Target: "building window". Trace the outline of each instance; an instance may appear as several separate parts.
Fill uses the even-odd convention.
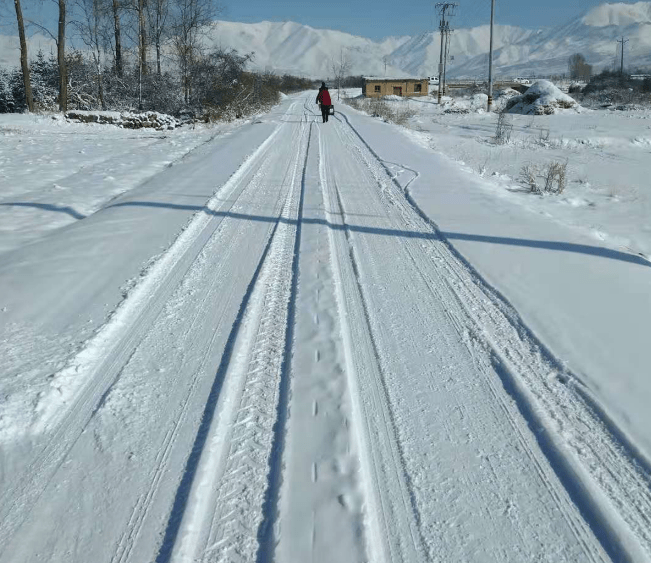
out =
[[[376,93],[380,93],[381,91],[381,86],[379,85],[375,85],[374,88],[374,92]]]
[[[414,92],[422,92],[422,84],[415,84],[414,87]]]

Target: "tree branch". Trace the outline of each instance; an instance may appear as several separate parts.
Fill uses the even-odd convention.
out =
[[[26,20],[28,24],[33,25],[37,27],[48,34],[55,42],[58,46],[58,42],[57,37],[56,37],[45,27],[38,23],[28,19]]]

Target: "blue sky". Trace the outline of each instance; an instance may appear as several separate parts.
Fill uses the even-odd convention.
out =
[[[413,35],[432,29],[438,22],[434,7],[436,1],[416,0],[222,0],[225,8],[220,19],[253,23],[260,21],[294,21],[315,27],[333,29],[376,39],[392,35]],[[529,0],[496,0],[496,22],[530,28],[555,26],[566,23],[592,7],[601,4],[606,0],[548,0],[540,2]],[[490,18],[490,0],[455,0],[459,4],[456,17],[451,20],[458,27],[468,27],[488,23]]]
[[[378,40],[391,35],[415,35],[437,27],[438,21],[434,6],[437,1],[419,0],[217,0],[225,7],[219,19],[252,23],[262,21],[293,21],[319,28],[334,29]],[[563,24],[606,0],[496,0],[496,23],[530,28],[549,27]],[[455,0],[460,5],[451,21],[454,27],[469,27],[488,23],[490,16],[490,0]],[[47,23],[54,32],[56,28],[56,5],[50,1],[25,0],[22,5],[27,16]],[[0,34],[15,34],[15,23],[12,1],[0,0],[0,14],[7,17],[0,19]]]

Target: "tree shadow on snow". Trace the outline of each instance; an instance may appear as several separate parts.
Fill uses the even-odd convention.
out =
[[[303,225],[316,224],[324,225],[334,230],[346,230],[353,232],[386,236],[432,240],[446,239],[450,241],[457,240],[564,252],[575,253],[604,258],[650,267],[651,263],[642,256],[604,247],[560,241],[538,240],[441,231],[440,233],[428,231],[412,231],[350,224],[338,225],[323,219],[303,217],[301,221]],[[297,220],[260,215],[233,212],[215,211],[206,207],[189,205],[165,203],[132,201],[114,204],[108,207],[130,207],[135,206],[169,208],[193,211],[202,211],[211,215],[233,219],[259,222],[297,224]],[[345,216],[352,216],[346,212]]]
[[[381,236],[389,236],[430,240],[446,239],[450,241],[458,240],[472,242],[520,247],[588,255],[630,263],[651,268],[651,262],[642,255],[628,253],[604,247],[560,241],[538,240],[443,231],[439,232],[426,231],[422,232],[358,225],[348,223],[343,225],[334,224],[324,219],[308,218],[303,217],[301,221],[303,225],[316,224],[324,225],[334,230],[344,230]],[[216,211],[204,206],[198,205],[140,201],[128,201],[107,206],[103,210],[122,207],[142,207],[183,210],[196,212],[201,211],[210,215],[239,220],[274,223],[279,222],[297,225],[297,220],[292,220],[270,216],[232,212]],[[67,214],[76,219],[84,219],[86,216],[68,206],[27,202],[0,203],[1,206],[11,206],[30,207]],[[357,215],[345,213],[346,218]],[[332,215],[342,215],[338,212],[331,212]]]

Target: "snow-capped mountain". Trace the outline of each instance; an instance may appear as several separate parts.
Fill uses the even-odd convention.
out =
[[[350,74],[381,75],[389,75],[425,76],[435,73],[439,62],[440,34],[433,31],[414,36],[391,37],[378,41],[333,30],[318,29],[292,22],[263,22],[254,24],[222,21],[216,21],[206,34],[206,47],[218,46],[235,49],[242,53],[255,53],[252,68],[319,78],[333,76],[333,67],[343,57],[350,62]],[[495,71],[498,76],[545,75],[567,72],[567,59],[573,54],[580,53],[597,69],[611,67],[616,60],[617,40],[624,36],[628,41],[625,54],[627,67],[651,67],[651,1],[632,4],[618,3],[597,6],[570,22],[554,28],[533,30],[510,26],[497,25],[495,31]],[[454,59],[449,66],[450,76],[481,77],[487,75],[489,40],[489,27],[484,25],[473,28],[456,30],[453,34],[450,52]],[[0,65],[18,65],[18,38],[0,36]],[[32,55],[40,46],[49,45],[47,38],[36,37],[29,40]]]
[[[351,74],[384,75],[384,58],[388,61],[387,74],[426,76],[435,73],[439,63],[440,35],[434,31],[411,37],[391,37],[380,42],[336,31],[322,30],[291,22],[248,24],[229,22],[216,22],[210,32],[209,44],[231,47],[243,52],[255,52],[255,68],[317,77],[332,76],[332,64],[343,56],[351,62]],[[617,41],[623,34],[629,41],[626,45],[626,64],[635,67],[651,67],[651,2],[639,2],[634,4],[616,3],[597,6],[575,20],[551,29],[530,30],[512,26],[497,25],[495,31],[495,71],[500,76],[566,73],[568,57],[580,52],[597,69],[613,66],[617,52]],[[489,42],[489,25],[457,30],[453,33],[450,53],[454,58],[449,67],[450,75],[479,77],[487,74]]]
[[[237,49],[241,53],[254,53],[253,67],[264,70],[316,77],[325,77],[333,74],[332,65],[343,57],[352,63],[350,74],[375,74],[384,73],[383,57],[390,56],[404,44],[411,41],[411,37],[390,37],[378,42],[365,38],[333,30],[316,29],[308,26],[292,22],[263,22],[255,24],[248,24],[233,22],[219,21],[214,23],[207,35],[206,45]],[[387,73],[404,72],[404,68],[387,66]]]
[[[495,53],[495,62],[498,73],[505,75],[532,74],[548,74],[566,72],[568,58],[575,53],[581,53],[597,70],[612,67],[617,57],[617,40],[624,36],[628,41],[625,52],[625,63],[628,68],[651,67],[651,2],[639,2],[635,4],[604,4],[589,11],[581,17],[559,27],[538,31],[520,41],[516,41],[498,48]],[[455,74],[470,76],[480,75],[486,72],[487,54],[483,54],[454,67]]]
[[[242,53],[254,51],[255,57],[252,66],[256,68],[309,76],[317,78],[333,76],[332,66],[344,56],[351,64],[350,75],[385,75],[385,58],[387,62],[386,75],[422,76],[434,74],[438,67],[440,47],[440,36],[438,32],[427,32],[416,36],[390,37],[379,42],[337,31],[315,29],[311,27],[291,22],[279,23],[264,22],[256,24],[247,24],[221,21],[214,24],[208,35],[207,45],[234,48]],[[480,26],[469,29],[460,29],[454,32],[450,54],[455,56],[451,69],[459,68],[478,57],[487,57],[489,41],[489,26]],[[540,32],[509,26],[496,26],[495,37],[495,47],[506,49],[514,45],[525,45]]]

